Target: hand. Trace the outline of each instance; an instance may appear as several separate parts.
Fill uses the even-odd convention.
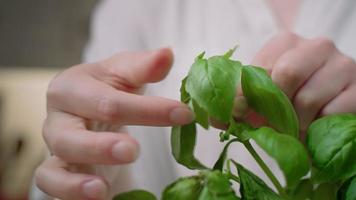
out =
[[[269,41],[257,54],[253,61],[254,65],[265,67],[269,72],[273,80],[289,97],[294,105],[296,111],[300,122],[301,131],[305,131],[310,123],[317,117],[337,113],[342,113],[347,112],[352,113],[356,113],[356,64],[352,59],[339,51],[331,40],[325,38],[307,39],[298,36],[292,33],[285,32],[278,35]],[[256,116],[252,114],[246,118],[256,119]]]
[[[44,124],[43,132],[45,140],[52,156],[39,166],[36,172],[36,181],[39,188],[49,195],[62,199],[103,199],[107,197],[110,186],[104,178],[93,173],[93,165],[98,164],[110,165],[115,164],[123,164],[132,162],[138,157],[139,147],[135,139],[126,134],[116,134],[112,128],[103,130],[99,133],[93,131],[91,127],[96,122],[119,126],[130,125],[169,126],[188,123],[193,120],[193,115],[187,106],[177,101],[156,97],[138,95],[139,90],[146,83],[156,82],[163,79],[169,71],[173,60],[172,52],[168,49],[161,49],[156,51],[135,53],[120,53],[106,60],[90,64],[83,64],[70,68],[57,76],[51,83],[47,92],[48,114]]]

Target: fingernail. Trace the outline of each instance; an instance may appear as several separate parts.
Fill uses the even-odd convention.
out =
[[[190,110],[187,108],[173,108],[175,109],[171,110],[169,115],[170,119],[173,123],[180,124],[186,124],[192,122],[194,119],[194,115],[191,110]]]
[[[124,141],[120,141],[114,145],[112,149],[112,155],[117,159],[120,161],[125,162],[129,162],[133,161],[138,157],[139,151],[137,145],[133,144],[132,142]]]
[[[246,114],[248,110],[248,104],[246,98],[243,96],[238,96],[236,97],[235,97],[234,101],[234,105],[233,116],[237,118],[241,118],[245,117]]]
[[[86,197],[96,199],[105,199],[108,191],[107,192],[107,187],[104,183],[104,182],[98,179],[93,179],[95,180],[91,180],[85,183],[84,182],[83,189],[83,193],[84,193]]]

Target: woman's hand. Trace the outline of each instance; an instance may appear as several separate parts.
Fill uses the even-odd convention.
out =
[[[125,125],[169,126],[188,123],[193,120],[193,115],[187,106],[177,101],[156,97],[142,96],[137,93],[145,83],[157,82],[163,79],[169,71],[173,60],[172,52],[168,49],[161,49],[156,51],[135,53],[120,53],[106,60],[90,64],[84,64],[72,67],[58,75],[51,83],[47,93],[48,113],[43,130],[44,137],[52,156],[45,161],[36,171],[36,181],[39,188],[51,196],[63,199],[103,199],[107,197],[110,186],[104,178],[94,174],[92,166],[98,164],[123,164],[133,162],[139,154],[139,146],[135,139],[126,134],[115,133],[116,128]],[[97,133],[92,128],[99,124],[111,125]]]
[[[332,41],[326,38],[306,39],[289,32],[285,32],[278,35],[269,41],[258,53],[253,61],[254,65],[265,67],[269,72],[273,80],[289,97],[294,105],[296,111],[300,122],[301,131],[305,131],[310,123],[317,117],[337,113],[342,113],[347,112],[352,113],[356,113],[356,65],[353,59],[340,52]],[[246,116],[252,120],[256,120],[256,116],[253,114]]]

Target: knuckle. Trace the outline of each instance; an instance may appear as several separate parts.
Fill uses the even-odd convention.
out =
[[[339,58],[339,65],[338,65],[341,70],[349,74],[350,73],[351,75],[356,68],[354,67],[356,66],[355,62],[352,58],[345,56],[341,56],[343,57]]]
[[[290,31],[284,31],[280,33],[276,36],[282,40],[289,41],[297,41],[299,39],[298,35],[297,35],[294,33]]]
[[[335,50],[336,48],[334,43],[331,39],[324,37],[320,37],[322,38],[319,38],[312,40],[312,44],[316,46],[315,47],[319,49],[328,51]]]
[[[58,80],[58,78],[54,78],[50,83],[47,90],[47,99],[50,101],[59,97],[63,91],[60,83]]]
[[[287,62],[281,62],[277,63],[276,67],[273,73],[273,78],[274,78],[280,82],[280,84],[287,85],[295,84],[296,83],[300,80],[301,76],[300,72],[298,69],[298,68],[290,66]]]
[[[116,121],[120,117],[119,115],[116,101],[109,97],[104,97],[99,100],[98,99],[97,108],[97,112],[100,119],[100,120],[105,121],[112,122]]]
[[[295,106],[301,109],[306,110],[313,110],[319,107],[320,107],[320,103],[313,95],[308,92],[301,92],[297,94],[294,100],[294,102]]]

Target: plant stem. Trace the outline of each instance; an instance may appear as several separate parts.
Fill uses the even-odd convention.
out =
[[[227,162],[227,174],[229,178],[230,179],[231,179],[237,182],[238,183],[240,183],[240,178],[232,173],[231,169],[231,165],[230,164],[232,160],[229,159]]]
[[[286,194],[282,186],[269,168],[262,159],[257,153],[249,141],[242,142],[246,148],[256,161],[267,176],[271,181],[278,191],[278,192],[282,197],[286,197]]]
[[[229,179],[231,179],[237,182],[238,183],[240,183],[240,178],[235,175],[231,173],[228,173],[227,175]]]

